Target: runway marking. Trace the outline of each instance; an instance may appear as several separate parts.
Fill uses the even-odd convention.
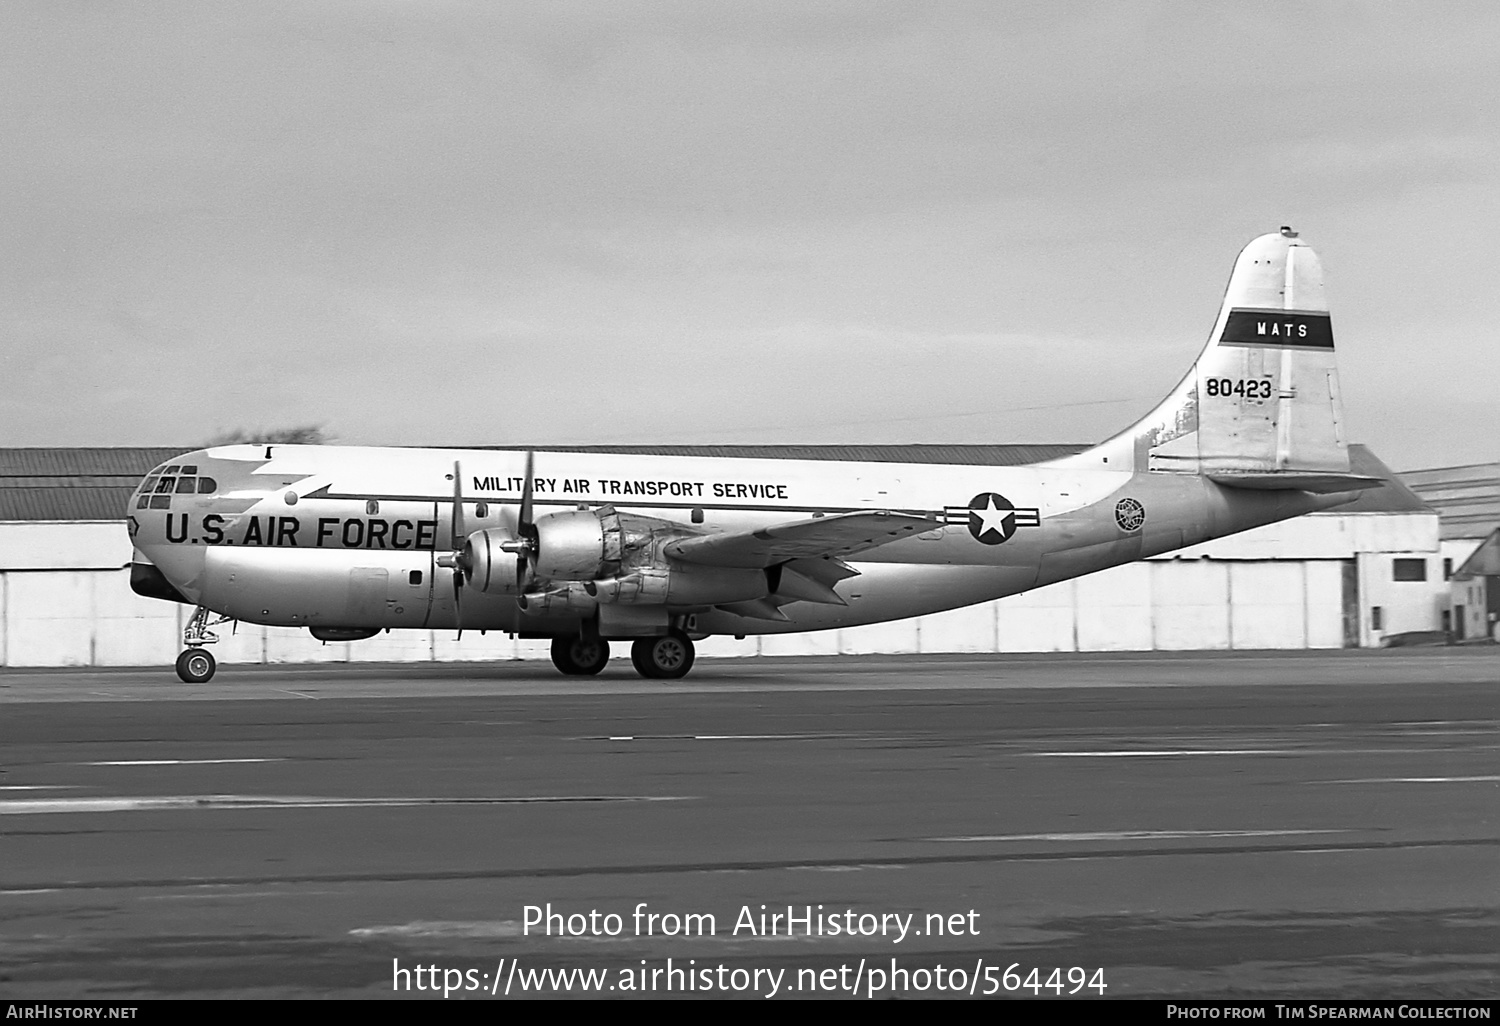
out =
[[[317,696],[287,689],[274,689],[280,693],[291,695],[311,700],[318,700]]]
[[[0,791],[26,791],[47,790],[74,789],[76,785],[7,785],[5,786],[0,786]]]
[[[28,889],[12,889],[0,890],[0,895],[7,896],[18,896],[55,893],[60,889],[56,888],[30,888]]]
[[[1325,783],[1350,784],[1381,783],[1436,783],[1459,782],[1500,782],[1500,775],[1483,775],[1479,776],[1427,777],[1359,778],[1321,781]]]
[[[1220,749],[1204,750],[1178,749],[1176,750],[1125,750],[1079,751],[1075,752],[1063,751],[1031,752],[1026,754],[1033,757],[1164,757],[1214,755],[1265,755],[1304,754],[1298,749]]]
[[[1345,829],[1307,829],[1303,830],[1181,830],[1050,833],[1007,835],[981,835],[925,838],[924,840],[934,842],[955,842],[1094,841],[1202,838],[1259,837],[1331,834],[1353,832]]]
[[[819,740],[852,737],[857,735],[831,733],[795,733],[789,734],[704,735],[628,735],[594,736],[582,737],[577,740],[592,741],[606,740],[612,741],[696,740],[701,741],[728,740]]]
[[[425,938],[432,937],[477,939],[484,938],[506,938],[523,936],[523,923],[511,920],[495,921],[417,921],[401,925],[363,927],[350,930],[350,935],[358,937],[374,937]]]
[[[565,803],[662,802],[692,800],[692,796],[528,796],[494,798],[425,798],[421,797],[349,798],[274,796],[203,795],[184,796],[33,799],[0,800],[0,815],[96,812],[169,811],[215,809],[265,809],[397,807]]]
[[[130,766],[202,765],[264,763],[288,760],[282,757],[271,758],[235,758],[213,759],[178,759],[101,761],[77,763],[77,765],[113,767]]]

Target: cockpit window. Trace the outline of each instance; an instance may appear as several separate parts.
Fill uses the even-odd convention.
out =
[[[198,467],[195,465],[183,465],[181,468],[181,473],[188,475],[192,475],[198,473]]]
[[[198,479],[198,494],[209,494],[217,491],[217,484],[215,479],[206,476]]]
[[[176,482],[176,477],[164,477],[159,480],[155,489],[157,493],[169,493],[173,492]]]
[[[189,477],[183,477],[178,479],[175,491],[178,494],[190,494],[196,492],[195,478]]]
[[[139,489],[140,493],[148,493],[153,491],[158,479],[156,474],[147,477]]]
[[[150,508],[155,509],[170,509],[171,495],[158,493],[152,496],[150,500]]]
[[[171,465],[166,468],[165,473],[172,474],[176,474],[179,470],[179,465]]]

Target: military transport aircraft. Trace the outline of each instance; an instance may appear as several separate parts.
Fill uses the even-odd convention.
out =
[[[1253,240],[1237,258],[1213,332],[1193,368],[1163,402],[1133,426],[1088,451],[1033,465],[994,467],[759,458],[713,458],[577,451],[463,450],[236,444],[190,452],[150,472],[130,501],[129,528],[136,548],[130,581],[137,593],[195,605],[176,670],[185,682],[205,682],[215,673],[211,626],[231,620],[308,629],[316,639],[353,641],[400,627],[506,631],[524,638],[551,638],[553,663],[565,674],[597,674],[608,661],[611,641],[630,641],[634,667],[647,678],[678,678],[693,666],[695,639],[818,630],[899,619],[987,601],[1348,501],[1351,493],[1381,482],[1351,474],[1321,268],[1313,250],[1285,228]]]

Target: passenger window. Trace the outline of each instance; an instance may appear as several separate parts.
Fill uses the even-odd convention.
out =
[[[216,480],[210,477],[202,477],[198,479],[198,494],[211,494],[217,490],[217,485]]]
[[[476,504],[475,511],[475,517],[481,519],[487,517],[488,513],[488,508],[486,503],[481,502]]]
[[[177,479],[174,477],[163,477],[157,482],[156,493],[171,493],[174,489]]]
[[[418,570],[414,570],[409,572],[409,583],[414,586],[421,585],[423,580],[423,572]]]
[[[183,477],[178,479],[175,491],[178,494],[193,494],[196,490],[196,479],[191,477]]]
[[[378,515],[379,511],[379,501],[372,499],[366,501],[366,511],[367,515]]]

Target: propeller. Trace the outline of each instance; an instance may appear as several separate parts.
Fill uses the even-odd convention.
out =
[[[538,545],[538,534],[534,520],[534,451],[528,450],[526,456],[524,482],[515,538],[501,543],[500,548],[517,556],[516,583],[518,605],[525,609],[525,591],[534,581],[534,561]]]
[[[467,533],[464,522],[462,502],[462,476],[460,463],[455,461],[453,471],[453,501],[450,539],[455,551],[437,558],[438,565],[453,569],[452,578],[454,593],[455,617],[460,640],[462,635],[462,612],[461,597],[468,569],[463,558]]]

